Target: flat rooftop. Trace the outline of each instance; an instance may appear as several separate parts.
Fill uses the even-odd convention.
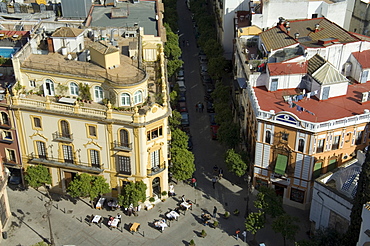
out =
[[[140,27],[144,27],[144,34],[158,36],[157,24],[156,15],[156,1],[139,1],[138,3],[122,2],[118,2],[116,7],[110,6],[105,7],[103,6],[95,6],[91,15],[92,19],[90,26],[95,27],[133,27],[135,23]],[[128,17],[112,18],[111,17],[112,8],[123,8],[122,13],[128,13]]]
[[[134,38],[126,38],[118,37],[118,46],[120,50],[120,66],[112,69],[106,69],[91,62],[86,62],[73,60],[69,60],[64,56],[58,53],[49,53],[45,55],[32,54],[21,64],[21,68],[31,69],[43,71],[48,71],[52,73],[69,74],[84,78],[84,77],[104,80],[107,79],[117,84],[124,85],[129,85],[137,83],[145,78],[145,72],[138,67],[138,60],[133,61],[128,55],[128,50],[129,42],[134,40]],[[85,37],[85,47],[87,48],[94,42]]]
[[[290,108],[289,104],[285,102],[283,96],[300,94],[298,89],[292,89],[280,90],[272,92],[267,91],[266,86],[254,87],[254,89],[261,110],[268,111],[273,110],[277,113],[283,111],[291,112],[296,115],[299,119],[315,123],[316,122],[323,122],[363,114],[365,109],[370,109],[370,102],[366,102],[361,105],[362,93],[365,92],[370,91],[370,82],[362,84],[353,84],[348,86],[347,95],[320,101],[315,97],[311,97],[310,99],[304,99],[295,103],[313,113],[314,115],[304,111],[299,112],[296,107]]]

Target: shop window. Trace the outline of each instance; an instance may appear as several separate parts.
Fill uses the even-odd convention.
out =
[[[312,176],[312,179],[315,179],[319,177],[321,173],[322,165],[324,163],[320,162],[317,162],[316,164],[315,162],[314,169]]]
[[[291,188],[291,192],[290,197],[291,200],[296,202],[301,203],[303,204],[304,200],[305,191],[299,190],[300,189]]]

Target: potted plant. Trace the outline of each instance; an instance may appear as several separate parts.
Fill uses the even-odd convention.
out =
[[[202,230],[201,233],[201,235],[204,239],[207,235],[208,234],[204,231],[206,230]]]
[[[150,200],[148,201],[153,203],[155,200],[155,198],[154,197],[150,197],[149,199]]]
[[[225,219],[229,218],[230,214],[228,211],[225,211],[224,216]]]
[[[195,246],[195,243],[193,239],[189,242],[189,246]]]
[[[240,212],[238,209],[235,209],[233,213],[234,215],[238,216]]]
[[[219,222],[218,221],[214,221],[213,226],[215,230],[219,225]]]

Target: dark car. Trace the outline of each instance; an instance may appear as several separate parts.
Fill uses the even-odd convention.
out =
[[[215,88],[213,84],[210,84],[208,83],[203,86],[205,86],[205,90],[207,94],[211,94],[214,90]]]
[[[212,80],[210,76],[208,74],[204,74],[203,76],[202,74],[202,80],[203,84],[208,84],[206,83],[211,84],[212,84]]]
[[[182,112],[181,115],[181,126],[189,126],[189,114],[186,112]]]
[[[209,114],[210,124],[211,126],[216,125],[217,125],[215,117],[217,115],[215,113],[211,113]]]
[[[207,102],[207,108],[206,108],[208,113],[214,113],[215,111],[214,107],[212,102],[208,101]]]
[[[186,102],[186,92],[182,91],[179,92],[178,102]]]

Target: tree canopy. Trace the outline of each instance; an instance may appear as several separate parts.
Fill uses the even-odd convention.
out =
[[[183,63],[183,61],[178,59],[181,56],[182,52],[179,46],[179,42],[178,41],[179,39],[177,34],[173,33],[169,25],[165,23],[164,25],[166,29],[166,34],[167,40],[164,47],[164,53],[167,59],[167,72],[169,77],[171,77],[176,73]]]
[[[172,116],[171,116],[168,118],[169,124],[171,131],[173,131],[177,128],[178,128],[181,123],[181,115],[177,110],[173,110],[172,112]]]
[[[228,124],[225,123],[221,124],[218,130],[217,134],[219,141],[223,144],[224,144],[230,148],[235,148],[240,142],[240,135],[239,137],[240,128],[237,124],[233,122],[229,122]]]
[[[139,181],[134,183],[132,182],[129,183],[124,186],[123,187],[120,195],[118,195],[118,204],[126,208],[128,208],[131,204],[135,207],[139,205],[138,204],[141,200],[141,202],[145,201],[146,197],[146,192],[147,186],[143,181]]]
[[[239,177],[243,176],[245,173],[247,168],[247,164],[243,161],[241,155],[235,152],[234,149],[228,149],[225,155],[225,159],[226,165],[229,171],[232,172]]]
[[[172,148],[178,148],[187,149],[188,145],[188,142],[189,138],[187,134],[185,132],[178,128],[175,128],[171,133],[172,141],[171,139],[171,144]]]
[[[283,237],[284,243],[285,246],[286,244],[286,240],[294,241],[295,240],[295,236],[298,232],[299,230],[299,226],[295,223],[299,222],[298,218],[292,216],[288,214],[284,213],[276,218],[272,223],[272,229],[273,229],[275,233],[281,233]]]
[[[254,236],[254,240],[255,240],[256,234],[260,229],[264,228],[265,224],[265,217],[263,212],[261,211],[257,211],[259,212],[255,212],[249,213],[245,221],[245,226],[247,231],[251,232]]]
[[[254,202],[254,206],[259,209],[260,209],[273,218],[274,218],[281,215],[285,213],[283,208],[282,206],[283,202],[281,197],[277,196],[275,190],[271,188],[263,186],[259,187],[259,192],[255,201]]]
[[[173,175],[174,178],[180,181],[182,181],[191,178],[196,169],[195,168],[194,160],[194,156],[192,152],[184,148],[175,147],[171,147],[171,158],[172,164],[171,171]]]
[[[70,183],[68,187],[68,193],[73,197],[89,197],[91,202],[93,200],[100,195],[110,192],[109,184],[107,183],[105,178],[101,176],[92,176],[85,173],[76,176]]]
[[[29,186],[36,189],[47,184],[51,184],[52,181],[51,176],[48,169],[44,166],[40,165],[35,165],[37,166],[29,166],[26,171],[25,180]]]

